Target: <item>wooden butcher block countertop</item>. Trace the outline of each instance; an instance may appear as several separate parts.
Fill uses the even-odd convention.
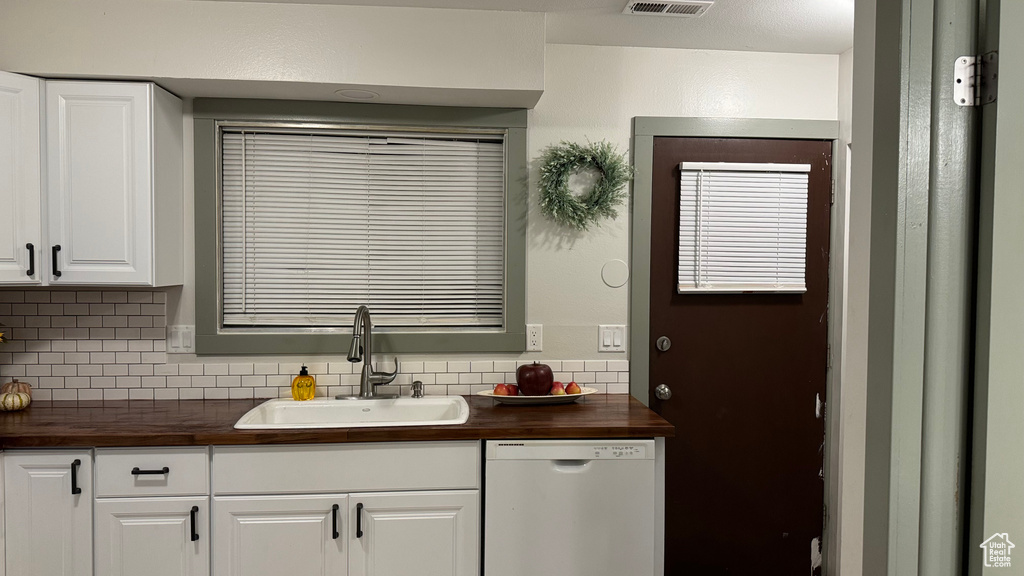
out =
[[[572,404],[537,406],[508,406],[480,396],[466,396],[471,411],[468,421],[463,425],[344,428],[289,430],[234,430],[233,425],[244,413],[265,400],[95,401],[37,401],[21,412],[0,412],[0,448],[235,445],[256,444],[505,439],[602,438],[632,438],[673,436],[673,426],[631,396],[623,394],[597,394]]]

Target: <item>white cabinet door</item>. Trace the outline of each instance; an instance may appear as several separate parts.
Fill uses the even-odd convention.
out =
[[[465,491],[445,491],[357,494],[350,495],[352,510],[351,545],[349,552],[349,576],[469,576],[479,574],[480,526],[479,491]]]
[[[95,547],[96,573],[106,576],[209,576],[210,535],[209,530],[210,523],[208,499],[204,497],[179,498],[161,497],[157,498],[132,498],[98,499],[95,505],[96,524],[95,529]]]
[[[43,249],[41,231],[41,111],[41,81],[34,78],[0,71],[0,284],[40,284],[42,277],[40,255]]]
[[[47,81],[46,86],[46,121],[47,129],[49,240],[46,252],[53,261],[46,273],[50,284],[152,284],[152,243],[153,159],[151,124],[153,85],[141,83]]]
[[[348,516],[348,497],[344,495],[221,497],[213,499],[213,539],[217,543],[214,558],[214,574],[221,576],[278,576],[291,574],[306,576],[344,576],[347,572],[345,542],[350,527],[345,521]]]
[[[8,575],[57,576],[88,576],[92,574],[92,459],[89,451],[6,452],[4,457],[6,546],[6,567]]]

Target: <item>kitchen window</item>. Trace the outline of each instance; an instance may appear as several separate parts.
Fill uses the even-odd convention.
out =
[[[356,307],[368,305],[376,328],[375,352],[523,351],[525,340],[525,111],[262,101],[197,100],[194,105],[196,156],[197,353],[204,354],[265,353],[339,353],[346,348]]]

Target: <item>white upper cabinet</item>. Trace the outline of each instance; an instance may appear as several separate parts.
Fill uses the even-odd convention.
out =
[[[41,284],[40,255],[43,249],[41,223],[42,166],[41,135],[42,126],[41,105],[41,93],[42,81],[35,78],[0,71],[0,284]]]
[[[182,115],[181,100],[152,84],[81,81],[47,81],[46,86],[46,120],[49,230],[47,252],[50,267],[44,272],[49,284],[162,286],[182,283],[183,272]]]

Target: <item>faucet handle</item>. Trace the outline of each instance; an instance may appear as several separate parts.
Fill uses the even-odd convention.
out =
[[[413,382],[412,391],[412,398],[424,398],[424,385],[422,381],[417,380]]]
[[[374,385],[382,385],[391,383],[396,379],[399,369],[399,364],[397,356],[395,358],[395,370],[392,372],[382,372],[374,371],[371,367],[370,382]]]

